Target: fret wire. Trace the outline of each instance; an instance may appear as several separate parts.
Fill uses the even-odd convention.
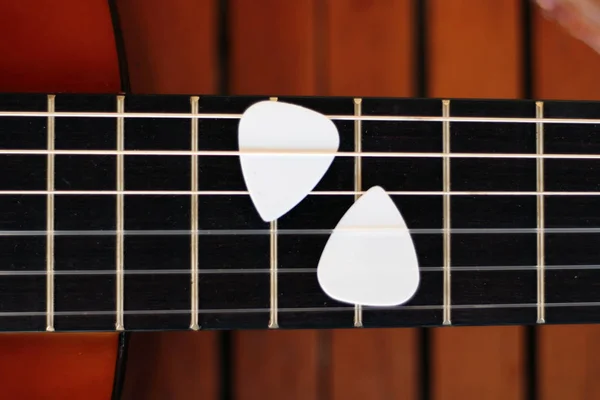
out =
[[[114,155],[143,156],[199,156],[238,157],[242,155],[265,156],[320,156],[350,157],[355,158],[359,156],[363,158],[440,158],[495,159],[571,159],[580,160],[593,159],[600,160],[600,154],[545,154],[501,153],[448,153],[422,152],[363,152],[359,154],[355,152],[339,152],[295,151],[275,152],[262,150],[250,151],[235,151],[201,150],[194,152],[190,150],[92,150],[36,150],[20,149],[16,150],[8,149],[1,149],[0,155],[47,155],[51,154],[58,155]]]
[[[539,119],[533,118],[482,117],[452,117],[420,116],[364,115],[360,116],[338,115],[323,115],[329,119],[341,121],[353,121],[357,120],[364,121],[397,122],[458,122],[481,123],[521,123],[536,124],[540,122],[547,124],[600,124],[600,119],[572,118],[543,118]],[[126,113],[98,112],[54,112],[16,111],[0,111],[0,118],[5,117],[64,117],[107,118],[151,118],[174,119],[240,119],[243,114],[233,113],[200,113],[196,115],[191,115],[188,113],[140,113],[130,112]]]
[[[270,287],[269,295],[270,299],[270,316],[268,326],[268,328],[273,329],[279,328],[278,321],[278,241],[277,220],[275,220],[270,223]],[[270,101],[278,101],[277,97],[271,97]]]
[[[362,151],[362,124],[360,120],[354,120],[354,143],[356,156],[354,166],[354,178],[355,202],[360,196],[359,194],[362,190],[362,159],[360,155]],[[362,305],[356,303],[355,307],[354,320],[354,327],[363,327],[363,312]],[[358,116],[362,115],[362,98],[354,98],[354,115]]]
[[[544,228],[545,230],[544,188],[544,159],[539,157],[536,161],[536,187],[539,194],[536,196],[537,204],[537,253],[537,323],[545,323],[545,235]],[[541,122],[536,125],[536,154],[544,154],[544,124]],[[543,107],[544,105],[542,101],[536,103],[536,117],[543,118]]]
[[[54,192],[55,186],[55,160],[53,154],[47,154],[47,184],[46,207],[47,218],[46,247],[46,311],[46,330],[51,332],[55,330],[54,326],[55,280],[54,276],[55,258],[55,242],[54,238],[55,220]],[[49,151],[54,150],[55,146],[55,122],[54,117],[49,116],[47,120],[47,147]],[[47,100],[47,107],[49,112],[54,112],[55,108],[55,95],[48,95]]]
[[[124,330],[124,232],[124,197],[123,193],[118,193],[116,199],[116,222],[117,230],[116,239],[116,300],[116,330]],[[121,192],[124,191],[124,181],[125,177],[124,170],[124,156],[120,153],[117,157],[117,174],[116,179],[117,191]],[[118,117],[116,129],[117,139],[117,149],[122,152],[125,146],[124,133],[124,117]],[[117,96],[117,113],[124,113],[125,100],[125,96]]]
[[[444,194],[443,199],[443,292],[443,325],[451,325],[451,219],[451,213],[450,208],[451,198],[449,194]],[[451,191],[450,158],[443,158],[443,189],[446,193]],[[442,125],[443,147],[443,152],[446,154],[450,153],[450,146],[451,142],[450,131],[450,122],[445,121]],[[442,115],[449,118],[450,112],[450,100],[442,100]]]
[[[269,293],[270,301],[270,316],[268,326],[269,328],[274,329],[279,328],[278,321],[278,243],[277,220],[270,222],[270,266],[269,270],[270,280],[270,289]]]
[[[190,256],[191,264],[190,268],[191,274],[191,316],[190,329],[195,330],[199,329],[198,317],[199,307],[199,281],[198,283],[199,264],[198,205],[198,174],[199,170],[198,163],[198,158],[195,156],[191,156],[191,216],[190,227],[191,225],[190,252]],[[191,121],[191,145],[192,151],[198,151],[198,138],[199,120],[195,119]],[[193,95],[190,99],[192,114],[197,114],[199,110],[199,97]]]

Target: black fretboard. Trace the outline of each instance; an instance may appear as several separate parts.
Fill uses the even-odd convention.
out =
[[[1,94],[0,103],[0,331],[193,329],[290,328],[321,328],[410,326],[587,323],[600,321],[600,181],[600,103],[585,102],[480,100],[402,99],[363,98],[358,107],[353,98],[281,97],[277,100],[302,105],[329,116],[363,116],[359,124],[351,118],[333,119],[340,133],[342,153],[371,154],[367,157],[337,157],[321,182],[298,206],[278,221],[276,231],[260,219],[246,191],[237,155],[237,115],[264,97],[160,96],[35,95]],[[417,250],[421,271],[421,284],[412,301],[396,308],[356,308],[327,298],[318,285],[315,268],[329,234],[355,200],[355,194],[377,184],[388,191],[405,218]],[[453,121],[389,117],[453,117]],[[599,123],[582,123],[577,119],[597,119]],[[176,119],[156,114],[175,113]],[[360,161],[360,180],[354,165]],[[542,119],[570,119],[543,123]]]

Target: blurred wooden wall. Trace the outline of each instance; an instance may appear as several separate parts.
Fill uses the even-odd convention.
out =
[[[570,37],[523,0],[118,0],[134,92],[308,95],[472,97],[587,99],[600,99],[600,56]],[[266,331],[236,332],[227,336],[214,332],[133,334],[126,388],[126,399],[280,400],[423,399],[445,400],[496,399],[584,400],[600,398],[600,327],[568,326],[539,328],[505,327],[462,328],[323,331]],[[221,358],[224,348],[228,358]]]

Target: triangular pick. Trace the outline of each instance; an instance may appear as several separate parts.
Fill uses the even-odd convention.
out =
[[[241,168],[246,185],[254,205],[263,221],[269,222],[281,217],[303,200],[317,185],[329,168],[339,147],[339,134],[336,127],[331,120],[319,113],[299,106],[277,101],[261,101],[248,108],[243,114],[240,120],[238,134]],[[293,154],[298,152],[326,153],[328,154]],[[244,152],[259,152],[263,154],[244,154]]]
[[[323,291],[330,297],[341,302],[371,306],[394,306],[407,302],[416,292],[420,281],[418,261],[416,251],[406,224],[399,211],[392,200],[381,187],[375,186],[370,189],[354,203],[341,219],[326,244],[317,268],[317,277]]]

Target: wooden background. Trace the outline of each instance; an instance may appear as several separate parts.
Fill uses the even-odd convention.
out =
[[[600,98],[600,57],[564,32],[525,0],[117,0],[122,22],[133,92],[142,93],[199,93],[297,95],[399,96],[591,99]],[[600,326],[550,326],[537,328],[512,327],[315,331],[279,331],[152,333],[136,334],[132,337],[125,398],[139,400],[236,399],[405,400],[430,399],[438,400],[499,399],[581,400],[600,398]]]

